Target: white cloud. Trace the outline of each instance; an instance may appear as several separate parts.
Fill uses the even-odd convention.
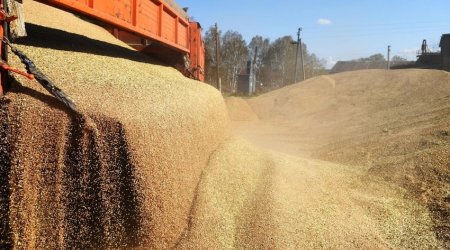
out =
[[[332,21],[328,19],[323,18],[319,18],[317,21],[317,24],[322,25],[331,25],[332,23]]]

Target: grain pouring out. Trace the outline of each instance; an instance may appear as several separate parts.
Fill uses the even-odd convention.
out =
[[[249,42],[238,31],[221,31],[221,24],[202,22],[202,8],[193,3],[189,11],[179,6],[187,1],[136,1],[0,0],[6,10],[2,14],[2,58],[0,110],[0,249],[110,249],[198,248],[357,249],[449,249],[450,243],[450,76],[448,69],[448,35],[441,35],[440,52],[426,46],[419,53],[417,61],[378,54],[336,64],[332,70],[302,39],[307,29],[302,29],[295,40],[289,36],[273,39],[256,36]],[[314,29],[333,28],[337,21],[320,18]]]

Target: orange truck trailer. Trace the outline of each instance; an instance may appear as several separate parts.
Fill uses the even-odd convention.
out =
[[[101,25],[117,38],[139,51],[153,56],[170,65],[175,67],[188,77],[202,81],[204,77],[205,52],[201,34],[201,27],[199,23],[189,19],[188,14],[171,0],[36,0],[42,3],[90,18],[97,24]],[[7,41],[8,23],[16,18],[9,15],[7,3],[20,0],[0,0],[3,8],[0,14],[0,37],[2,44],[0,52],[4,63],[7,59],[6,46]],[[3,63],[1,74],[5,77],[6,71],[16,71]],[[0,96],[4,91],[6,78],[1,76]]]

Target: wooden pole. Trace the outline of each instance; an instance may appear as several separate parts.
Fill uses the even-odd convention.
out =
[[[390,57],[391,47],[389,44],[388,48],[387,59],[387,70],[390,70]]]
[[[25,19],[23,5],[22,0],[4,0],[7,1],[8,7],[8,14],[12,16],[17,16],[17,19],[11,22],[10,25],[10,33],[9,31],[10,38],[14,39],[16,38],[23,37],[27,36],[25,24]]]
[[[305,69],[304,56],[302,42],[300,37],[299,41],[300,45],[301,56],[302,70],[302,78],[304,82],[306,80]]]
[[[302,28],[300,28],[298,29],[297,38],[297,42],[292,42],[292,44],[297,44],[295,61],[294,78],[294,83],[298,82],[297,81],[298,69],[298,62],[299,50],[301,54],[300,57],[302,68],[302,78],[303,82],[306,78],[305,75],[304,59],[303,48],[301,39],[300,35],[301,35]]]
[[[217,22],[215,25],[215,30],[216,48],[216,64],[217,82],[217,89],[220,90],[221,90],[220,67],[220,37]]]
[[[294,83],[297,83],[297,79],[298,65],[298,60],[300,45],[301,42],[300,37],[301,28],[299,28],[298,31],[297,35],[296,50],[295,64],[294,73]]]

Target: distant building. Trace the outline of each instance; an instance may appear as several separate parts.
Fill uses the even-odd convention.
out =
[[[338,61],[330,71],[331,74],[336,73],[344,72],[347,71],[351,71],[369,69],[386,69],[387,67],[387,61]],[[414,63],[414,61],[391,61],[391,67],[392,69],[403,68],[407,67]]]
[[[417,61],[407,61],[391,62],[391,69],[421,68],[422,69],[436,69],[450,71],[450,34],[443,34],[440,41],[439,45],[442,50],[438,52],[434,52],[429,49],[427,45],[426,40],[423,40],[421,49],[417,53]],[[356,61],[338,61],[335,65],[330,71],[330,73],[337,73],[347,71],[359,70],[366,69],[387,69],[387,62]]]
[[[442,34],[441,38],[439,46],[440,46],[441,50],[440,52],[432,52],[428,49],[422,48],[422,51],[419,51],[417,61],[413,68],[419,68],[438,69],[443,70],[450,71],[450,34]]]
[[[441,52],[439,51],[433,51],[428,47],[426,39],[425,41],[424,39],[421,48],[421,50],[417,51],[417,60],[413,66],[411,68],[433,69],[441,69],[442,67],[442,59]]]
[[[415,64],[410,68],[415,68],[436,69],[450,71],[450,34],[442,34],[441,38],[439,46],[440,46],[441,50],[437,52],[433,52],[426,47],[426,42],[424,39],[425,49],[422,45],[422,50],[418,52],[418,58]]]
[[[441,49],[442,63],[442,69],[448,71],[450,71],[450,34],[443,34],[441,38],[440,43],[439,45]]]
[[[237,79],[237,93],[243,95],[251,95],[255,93],[256,91],[256,79],[254,63],[251,62],[253,61],[247,61],[247,66],[245,70],[245,73],[238,74]]]

